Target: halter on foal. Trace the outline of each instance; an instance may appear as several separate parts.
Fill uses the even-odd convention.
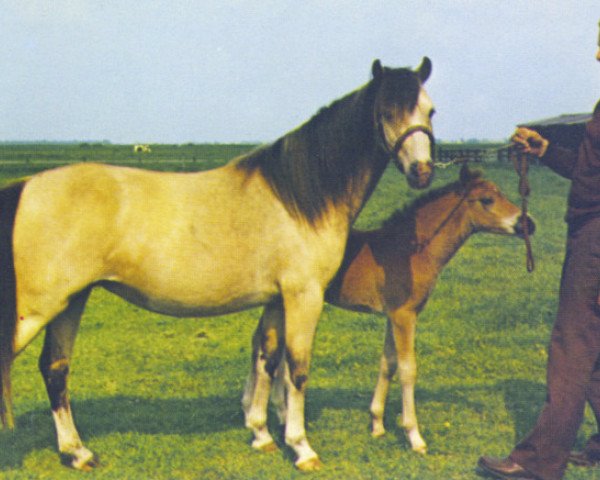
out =
[[[417,315],[424,307],[443,268],[471,235],[477,232],[487,232],[506,235],[522,235],[521,210],[504,196],[495,184],[482,178],[478,172],[472,172],[464,166],[459,181],[425,195],[406,209],[395,214],[379,229],[370,231],[351,230],[342,266],[326,292],[325,298],[328,303],[353,311],[371,312],[385,315],[388,319],[380,371],[371,406],[373,436],[384,435],[383,418],[385,403],[391,380],[398,369],[402,386],[403,410],[403,424],[413,450],[425,454],[426,445],[419,431],[414,400],[414,388],[416,380],[416,363],[414,344]],[[279,408],[280,418],[285,419],[285,405],[281,379],[286,374],[279,371],[272,398]],[[255,334],[255,348],[262,340],[264,328],[271,319],[263,317]],[[529,231],[533,233],[535,226],[531,218],[527,217]]]
[[[410,186],[418,188],[429,186],[433,172],[431,134],[432,103],[422,86],[431,73],[431,62],[426,57],[418,70],[384,68],[378,60],[372,64],[373,80],[321,111],[298,129],[224,166],[208,171],[182,174],[154,172],[99,164],[78,164],[43,172],[9,189],[0,191],[0,414],[5,425],[12,426],[10,371],[13,359],[44,329],[46,333],[40,365],[57,431],[58,448],[65,463],[84,471],[96,467],[96,456],[83,445],[73,421],[67,387],[70,362],[81,316],[92,288],[98,285],[148,310],[175,316],[220,315],[260,305],[286,320],[284,342],[291,367],[285,440],[296,453],[296,466],[307,471],[321,466],[318,456],[309,445],[304,426],[305,385],[308,377],[314,332],[321,312],[324,292],[341,263],[349,229],[390,161],[390,149],[396,149],[393,161],[401,165]],[[255,429],[266,428],[266,416],[246,419]]]

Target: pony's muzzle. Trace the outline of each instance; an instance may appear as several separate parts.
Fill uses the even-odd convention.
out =
[[[412,164],[409,169],[406,175],[409,184],[412,188],[421,189],[427,188],[432,182],[434,174],[434,163],[430,160],[425,161],[419,161]]]
[[[523,238],[525,234],[524,225],[525,225],[524,220],[522,214],[517,220],[515,227],[515,234],[520,237]],[[528,215],[525,220],[527,228],[528,235],[533,235],[536,229],[536,225],[533,219]]]

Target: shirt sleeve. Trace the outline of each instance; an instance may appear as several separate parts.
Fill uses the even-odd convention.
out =
[[[540,158],[540,161],[547,166],[560,175],[568,179],[572,179],[572,173],[576,164],[578,155],[576,151],[555,145],[551,143],[543,157]]]

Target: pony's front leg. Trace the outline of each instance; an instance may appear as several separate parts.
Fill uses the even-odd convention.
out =
[[[417,374],[417,369],[414,345],[415,341],[416,325],[417,316],[415,311],[403,311],[400,309],[390,314],[388,328],[391,326],[395,345],[397,353],[400,381],[402,386],[402,398],[403,402],[402,417],[402,423],[407,435],[413,451],[418,453],[425,454],[427,450],[427,446],[420,433],[417,420],[414,396],[414,390]]]
[[[66,310],[52,321],[47,327],[43,349],[39,361],[39,365],[46,387],[56,428],[58,447],[61,459],[64,464],[79,470],[89,471],[98,465],[97,457],[83,445],[74,423],[68,394],[67,383],[73,347],[83,309],[90,292],[85,292],[73,298]]]
[[[284,313],[281,301],[267,306],[264,311],[253,337],[252,369],[247,382],[242,401],[246,427],[253,431],[254,439],[251,446],[260,451],[268,452],[277,449],[276,445],[267,428],[267,411],[272,379],[278,364],[281,363],[282,353],[284,345],[283,332]]]
[[[319,470],[322,465],[316,453],[311,447],[306,436],[305,425],[305,391],[308,377],[312,347],[317,324],[323,305],[323,291],[320,285],[313,284],[307,286],[304,290],[284,293],[285,321],[286,356],[289,372],[289,378],[287,382],[287,413],[285,433],[286,444],[294,450],[297,456],[295,464],[298,469],[305,471]]]

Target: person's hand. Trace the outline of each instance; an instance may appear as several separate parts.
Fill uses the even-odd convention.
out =
[[[514,144],[521,152],[539,157],[541,157],[545,154],[549,144],[549,141],[537,132],[527,128],[522,127],[517,128],[511,139]]]

